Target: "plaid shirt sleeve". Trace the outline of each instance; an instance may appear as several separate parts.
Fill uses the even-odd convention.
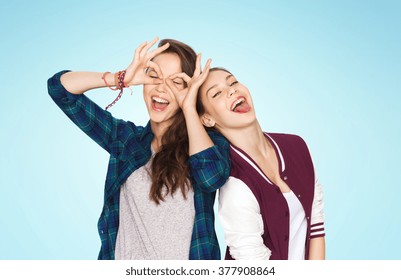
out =
[[[202,191],[207,192],[213,192],[222,187],[228,178],[230,173],[231,164],[229,152],[230,147],[229,143],[219,132],[209,131],[208,133],[215,145],[189,157],[189,165],[192,178],[192,184],[194,188],[198,188]]]
[[[124,143],[118,140],[118,136],[122,134],[127,134],[127,129],[132,130],[129,132],[139,133],[136,126],[129,125],[126,121],[112,117],[111,113],[101,108],[87,97],[83,94],[73,94],[67,91],[60,82],[61,75],[70,71],[66,70],[55,74],[55,75],[48,80],[48,92],[52,99],[69,118],[84,132],[109,153],[116,157],[123,151]]]

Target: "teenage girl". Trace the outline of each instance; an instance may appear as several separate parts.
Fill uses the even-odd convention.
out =
[[[232,166],[229,180],[219,191],[219,216],[224,229],[227,246],[226,259],[325,259],[325,249],[322,187],[316,177],[311,157],[306,144],[299,136],[287,134],[263,132],[257,120],[250,92],[227,70],[220,68],[212,68],[207,78],[200,88],[197,105],[199,114],[204,125],[220,132],[231,142],[230,153]]]
[[[229,174],[229,144],[223,137],[216,133],[207,133],[200,121],[195,108],[196,94],[184,94],[190,92],[197,92],[200,85],[206,77],[210,63],[208,62],[202,74],[200,70],[200,55],[196,56],[192,48],[181,42],[169,39],[160,41],[159,47],[150,52],[150,48],[159,40],[155,38],[152,42],[141,44],[136,50],[133,60],[126,70],[113,73],[61,71],[48,80],[48,90],[51,97],[66,115],[83,131],[110,154],[104,197],[104,203],[98,226],[101,243],[98,259],[220,259],[220,252],[214,228],[214,218],[213,207],[215,196],[213,189],[224,184]],[[149,115],[150,120],[146,126],[139,126],[132,122],[114,118],[111,113],[92,102],[84,93],[94,88],[107,87],[120,91],[127,87],[143,85],[143,96]]]

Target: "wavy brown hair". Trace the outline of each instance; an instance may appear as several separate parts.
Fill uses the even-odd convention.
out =
[[[189,148],[187,129],[183,113],[180,108],[172,118],[170,127],[166,130],[162,137],[160,150],[155,155],[151,164],[151,177],[152,183],[150,193],[150,198],[158,204],[169,194],[173,195],[179,188],[186,200],[187,191],[191,188],[190,181],[190,173],[187,163],[189,156],[188,152]],[[179,41],[168,39],[164,39],[159,42],[159,47],[167,43],[171,45],[162,53],[173,53],[179,56],[181,63],[181,70],[191,77],[194,73],[196,62],[196,53],[191,47]]]

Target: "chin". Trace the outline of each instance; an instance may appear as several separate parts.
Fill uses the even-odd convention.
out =
[[[151,112],[149,115],[151,122],[155,124],[169,124],[175,114],[173,114],[170,112],[162,112],[164,113],[156,112]]]
[[[165,116],[156,116],[152,114],[150,114],[150,118],[151,122],[155,123],[156,124],[160,124],[165,122],[169,120],[170,119]]]

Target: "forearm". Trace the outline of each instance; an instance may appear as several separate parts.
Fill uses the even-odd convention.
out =
[[[309,260],[324,260],[325,258],[325,238],[323,237],[319,237],[317,238],[312,238],[310,242],[309,253]]]
[[[200,152],[214,146],[213,142],[207,133],[199,118],[198,114],[195,109],[190,110],[183,110],[184,114],[188,133],[189,145],[189,154],[190,156]]]
[[[60,109],[84,132],[108,152],[118,157],[117,152],[123,151],[120,146],[117,150],[115,145],[122,142],[116,142],[117,136],[124,134],[130,134],[132,129],[136,127],[128,126],[126,121],[114,118],[110,113],[106,111],[89,99],[86,95],[80,94],[72,94],[66,90],[61,82],[61,78],[70,73],[65,71],[60,71],[48,79],[48,92],[50,96]],[[130,131],[122,133],[122,131],[126,129]],[[114,147],[110,146],[114,143]]]
[[[97,88],[106,87],[106,85],[102,77],[103,73],[97,72],[68,72],[63,74],[60,79],[61,83],[67,91],[73,94],[81,94],[89,90]],[[115,86],[114,77],[114,73],[110,73],[105,76],[107,83],[111,86]]]

